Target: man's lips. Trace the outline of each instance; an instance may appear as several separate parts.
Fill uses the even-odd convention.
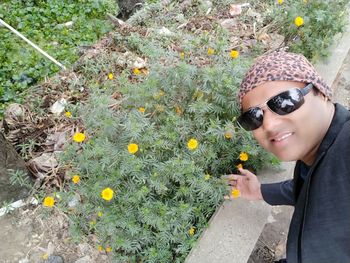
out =
[[[282,132],[284,133],[280,133],[274,136],[270,139],[271,142],[276,143],[281,142],[285,140],[293,134],[292,132]]]

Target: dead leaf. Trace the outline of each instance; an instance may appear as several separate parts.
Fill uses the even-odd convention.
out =
[[[56,159],[55,155],[52,153],[44,153],[41,155],[31,160],[30,163],[32,165],[37,169],[35,170],[40,170],[46,172],[47,172],[58,166],[58,162]]]
[[[239,15],[242,13],[242,8],[240,4],[231,4],[230,6],[229,13],[231,17]]]

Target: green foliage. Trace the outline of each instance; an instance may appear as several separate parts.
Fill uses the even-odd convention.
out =
[[[70,185],[70,191],[59,195],[63,198],[56,204],[63,210],[70,211],[72,232],[76,238],[94,233],[99,237],[99,244],[104,247],[111,246],[117,262],[183,262],[188,253],[203,230],[217,207],[222,203],[224,195],[230,193],[221,177],[225,174],[237,172],[236,165],[242,162],[244,167],[255,170],[273,159],[265,153],[252,138],[251,134],[238,127],[236,121],[239,111],[235,95],[241,78],[251,62],[250,58],[240,57],[232,60],[228,51],[228,42],[224,40],[225,33],[218,31],[216,40],[205,34],[195,40],[191,38],[184,39],[185,54],[183,59],[178,53],[163,49],[153,37],[143,39],[144,47],[156,43],[166,64],[159,63],[158,54],[149,53],[149,74],[134,75],[127,68],[117,80],[119,90],[123,95],[123,100],[118,103],[111,98],[112,91],[107,79],[98,89],[94,88],[89,100],[80,111],[89,140],[81,144],[74,143],[66,149],[62,161],[70,167],[69,175],[77,174],[82,178],[80,183]],[[126,37],[116,34],[115,39],[129,48],[140,52],[139,37],[135,34]],[[100,72],[106,63],[96,59],[95,68],[81,66],[82,74],[86,70]],[[101,199],[101,191],[108,187],[114,190],[114,198],[110,201]],[[83,202],[72,209],[67,204],[77,193]],[[201,55],[208,62],[200,67],[192,62]],[[198,147],[192,151],[187,144],[190,139],[197,139]],[[133,154],[127,150],[130,143],[138,144],[138,151]],[[242,151],[248,153],[249,159],[245,162],[239,161],[239,155]],[[206,49],[210,46],[215,50],[215,55],[209,56]],[[117,112],[113,110],[107,105],[115,105],[119,105]],[[145,113],[139,110],[144,107]]]
[[[8,172],[10,177],[10,181],[11,185],[19,185],[19,186],[27,188],[31,188],[31,184],[29,180],[28,174],[25,171],[21,170],[17,170],[9,169],[7,170]]]
[[[329,51],[329,47],[333,42],[335,35],[343,31],[347,22],[347,6],[350,2],[347,0],[312,0],[306,1],[300,0],[298,1],[286,1],[280,5],[276,5],[273,15],[273,20],[280,26],[280,33],[285,36],[286,45],[291,48],[288,50],[298,53],[303,53],[305,56],[313,61],[317,60],[328,55]],[[302,17],[304,21],[304,25],[298,28],[294,23],[295,18],[299,16]]]
[[[6,0],[1,2],[0,7],[0,18],[5,21],[62,63],[68,66],[77,60],[78,56],[79,46],[88,45],[96,41],[107,32],[112,29],[112,25],[106,19],[106,12],[114,14],[118,11],[115,1],[111,0],[88,0],[70,1],[66,0],[42,1],[33,1],[35,0],[23,1],[19,0],[13,1]],[[0,46],[0,116],[5,103],[13,101],[21,102],[27,87],[34,84],[59,70],[57,66],[36,51],[13,33],[4,27],[0,27],[0,33],[1,37]],[[73,25],[65,24],[72,21]]]

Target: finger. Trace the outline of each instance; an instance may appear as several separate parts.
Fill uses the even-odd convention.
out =
[[[227,174],[229,175],[224,175],[220,178],[227,180],[236,180],[242,176],[241,174]]]
[[[224,198],[224,200],[231,200],[230,196],[229,195],[225,195]]]
[[[241,175],[246,176],[249,178],[255,177],[256,175],[249,171],[249,170],[241,168],[239,168],[239,170],[241,174]]]
[[[233,187],[237,186],[237,181],[235,180],[231,180],[233,181],[229,181],[228,184],[228,185]]]

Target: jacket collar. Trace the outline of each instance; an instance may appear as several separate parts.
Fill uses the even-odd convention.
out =
[[[337,103],[334,104],[335,108],[335,112],[329,128],[325,136],[320,145],[316,155],[317,156],[321,155],[324,152],[330,147],[336,138],[338,134],[341,130],[343,126],[346,121],[350,120],[350,112],[343,106]]]

